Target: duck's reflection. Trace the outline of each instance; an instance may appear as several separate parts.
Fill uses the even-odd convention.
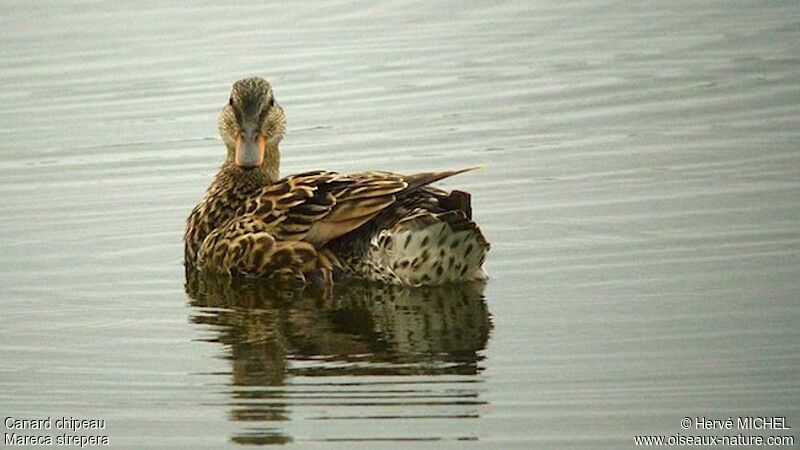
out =
[[[377,375],[392,376],[415,375],[474,375],[480,371],[481,351],[486,346],[491,325],[483,294],[483,283],[470,283],[444,287],[411,289],[364,283],[337,284],[331,294],[314,287],[303,289],[285,289],[259,281],[233,281],[225,277],[187,272],[186,291],[196,309],[191,321],[210,327],[216,336],[209,340],[225,345],[232,367],[231,420],[256,422],[258,427],[232,438],[234,442],[245,444],[276,444],[290,442],[292,438],[282,433],[279,422],[289,420],[288,407],[297,403],[297,389],[290,392],[282,388],[290,377],[351,376]]]

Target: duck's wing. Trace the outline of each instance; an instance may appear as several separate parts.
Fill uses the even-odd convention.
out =
[[[354,230],[372,219],[383,210],[395,202],[399,196],[450,176],[466,171],[472,168],[452,171],[419,173],[411,175],[404,175],[385,172],[368,172],[346,175],[326,171],[308,172],[287,177],[266,188],[246,203],[244,213],[256,215],[270,228],[275,239],[282,241],[303,241],[320,248],[329,242]]]
[[[277,241],[289,242],[293,241],[309,243],[319,248],[331,239],[342,235],[359,226],[373,217],[384,208],[395,201],[394,194],[401,191],[407,187],[401,176],[387,174],[380,176],[364,177],[343,175],[333,172],[319,172],[303,173],[286,177],[265,188],[257,195],[246,202],[242,215],[254,217],[263,223]]]
[[[284,178],[263,189],[246,201],[236,217],[223,226],[216,229],[204,240],[199,253],[199,266],[216,271],[259,276],[282,271],[297,273],[318,265],[329,269],[339,265],[336,255],[323,248],[328,242],[343,236],[368,222],[406,193],[448,176],[453,175],[461,171],[425,173],[408,176],[383,172],[368,172],[345,176],[334,172],[319,171],[302,173]]]

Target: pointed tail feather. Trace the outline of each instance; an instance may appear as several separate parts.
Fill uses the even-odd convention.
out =
[[[456,170],[435,172],[424,172],[405,176],[404,179],[408,184],[406,191],[412,191],[440,180],[466,172],[482,168],[485,166],[480,165]]]
[[[472,219],[471,195],[467,192],[458,190],[453,190],[445,197],[439,197],[439,203],[442,208],[448,211],[463,211],[467,219]]]

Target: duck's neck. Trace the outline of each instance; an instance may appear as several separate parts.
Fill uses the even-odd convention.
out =
[[[279,179],[279,173],[280,153],[277,145],[267,145],[265,152],[264,165],[258,170],[263,170],[264,174],[268,177],[270,185]]]
[[[277,146],[267,146],[265,155],[264,162],[260,167],[249,169],[244,169],[237,166],[234,161],[233,151],[229,150],[227,158],[220,169],[217,176],[217,181],[232,188],[251,188],[256,189],[274,183],[279,177],[279,151]]]

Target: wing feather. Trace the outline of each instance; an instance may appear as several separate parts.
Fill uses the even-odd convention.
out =
[[[265,188],[258,195],[247,202],[244,212],[261,218],[265,222],[270,224],[270,233],[279,241],[304,241],[312,244],[317,248],[362,226],[395,202],[404,191],[414,190],[436,181],[471,169],[453,171],[420,173],[406,176],[387,172],[365,172],[349,175],[325,171],[308,172],[290,176],[280,180]]]

